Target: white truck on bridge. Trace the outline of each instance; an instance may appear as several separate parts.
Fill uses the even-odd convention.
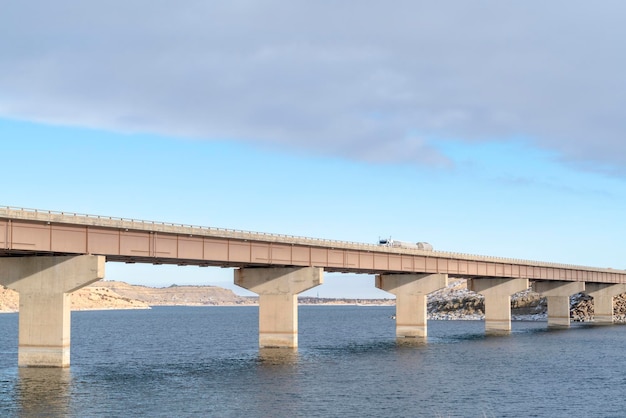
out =
[[[433,247],[430,243],[426,242],[419,242],[415,243],[390,239],[379,239],[379,245],[397,248],[405,248],[416,249],[426,251],[433,251]]]

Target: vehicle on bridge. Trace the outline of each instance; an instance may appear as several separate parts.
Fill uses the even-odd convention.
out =
[[[430,243],[426,242],[419,242],[415,243],[390,239],[383,238],[385,239],[379,239],[379,245],[397,248],[403,248],[416,249],[426,251],[433,251],[433,247]]]

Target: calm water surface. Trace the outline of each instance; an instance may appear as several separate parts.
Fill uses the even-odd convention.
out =
[[[281,350],[258,351],[257,346],[257,307],[176,307],[147,310],[76,312],[72,314],[72,367],[68,370],[17,368],[17,314],[0,315],[0,414],[4,417],[57,416],[80,417],[115,417],[138,416],[161,417],[358,417],[362,416],[381,417],[626,417],[626,326],[597,327],[574,325],[570,330],[548,331],[545,322],[514,322],[514,332],[510,336],[485,337],[483,321],[430,321],[428,344],[400,345],[395,342],[394,307],[300,307],[300,348],[297,353]]]

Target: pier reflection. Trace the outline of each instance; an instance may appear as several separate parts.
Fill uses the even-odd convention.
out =
[[[20,411],[20,416],[70,416],[71,373],[69,369],[49,368],[20,368],[18,371],[18,381],[16,387],[16,393]]]
[[[289,348],[259,348],[259,359],[262,364],[273,365],[293,365],[297,364],[298,360],[298,353],[297,349]]]
[[[397,339],[396,337],[396,346],[401,348],[408,347],[422,347],[427,345],[427,338],[423,337],[411,338],[402,337],[398,337]]]

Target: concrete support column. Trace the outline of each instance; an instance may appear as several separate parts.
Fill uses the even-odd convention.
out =
[[[593,283],[585,283],[585,293],[593,298],[594,308],[594,323],[601,324],[612,324],[614,321],[614,297],[621,294],[626,293],[626,284]]]
[[[70,363],[70,293],[94,282],[104,277],[105,256],[78,256],[0,258],[0,284],[19,292],[19,334],[18,367],[68,367]]]
[[[585,291],[585,282],[557,281],[537,281],[533,283],[533,291],[543,295],[547,298],[548,318],[548,327],[570,327],[570,296]]]
[[[259,295],[259,347],[264,348],[296,348],[298,344],[298,315],[297,294],[319,285],[323,283],[323,268],[306,267],[304,268],[244,268],[235,270],[235,284]]]
[[[474,278],[468,280],[468,289],[484,295],[485,315],[485,329],[487,333],[506,333],[511,331],[511,295],[524,290],[528,289],[529,285],[528,279],[514,278]]]
[[[428,294],[447,286],[448,280],[447,274],[389,274],[387,275],[377,275],[375,281],[375,287],[393,294],[396,296],[396,336],[399,338],[406,338],[427,337],[427,296]]]

